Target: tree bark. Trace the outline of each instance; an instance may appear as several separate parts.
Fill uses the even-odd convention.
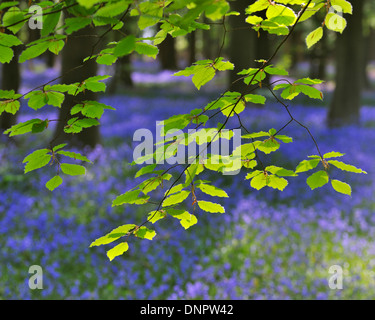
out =
[[[356,0],[353,4],[353,15],[346,15],[347,22],[347,26],[342,35],[338,35],[336,50],[337,67],[336,72],[336,87],[330,107],[328,118],[328,126],[333,127],[359,123],[360,100],[363,82],[363,52],[364,48],[363,31],[363,8],[364,0]]]
[[[159,44],[158,49],[159,47],[159,52],[158,56],[162,70],[177,70],[177,62],[175,44],[175,38],[168,34],[166,38],[163,42]]]
[[[194,31],[189,34],[188,33],[189,55],[189,65],[192,65],[195,61],[196,63],[196,31]]]
[[[84,58],[88,57],[91,53],[92,48],[97,40],[94,36],[95,34],[95,29],[89,26],[74,33],[69,37],[67,42],[63,49],[62,56],[62,75],[61,82],[65,84],[69,84],[82,81],[97,74],[97,65],[94,59],[89,60],[81,67],[72,71],[70,70],[82,64]],[[88,146],[93,147],[100,142],[100,134],[98,126],[86,128],[79,134],[67,134],[63,131],[67,121],[71,118],[70,111],[73,106],[85,100],[97,100],[97,94],[88,90],[83,93],[79,93],[77,96],[65,95],[65,99],[60,110],[59,119],[53,142],[54,146],[67,141],[74,145],[79,147]]]
[[[256,46],[257,36],[255,31],[251,29],[251,26],[245,22],[245,10],[251,3],[246,0],[237,0],[230,3],[232,10],[240,12],[240,17],[236,16],[230,16],[229,19],[230,28],[231,32],[229,32],[230,39],[229,48],[229,59],[236,67],[230,72],[229,81],[229,86],[231,91],[243,92],[248,86],[242,81],[233,82],[240,77],[237,73],[243,70],[254,66],[257,51]]]

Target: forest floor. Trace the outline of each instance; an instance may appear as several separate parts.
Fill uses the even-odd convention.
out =
[[[289,184],[283,192],[270,189],[254,190],[245,179],[245,171],[235,176],[206,175],[206,179],[226,190],[229,196],[220,203],[226,207],[226,214],[210,214],[194,209],[199,222],[185,231],[177,221],[167,218],[151,226],[158,233],[153,241],[132,239],[127,253],[110,262],[106,256],[107,246],[88,248],[91,242],[120,225],[141,222],[147,213],[134,206],[111,207],[112,200],[135,185],[140,180],[133,177],[138,168],[127,164],[132,161],[133,147],[132,138],[134,131],[140,128],[155,130],[155,120],[162,120],[172,115],[203,107],[218,96],[218,90],[225,87],[225,78],[199,92],[190,90],[190,79],[181,80],[179,89],[172,91],[169,73],[147,72],[141,70],[133,75],[138,89],[111,96],[101,96],[100,101],[116,108],[116,111],[106,111],[101,120],[102,145],[86,154],[93,163],[87,166],[87,175],[64,180],[64,184],[52,193],[43,186],[54,173],[51,167],[23,175],[22,159],[34,149],[43,148],[51,137],[51,132],[18,138],[18,146],[1,144],[0,149],[0,242],[2,249],[0,259],[0,299],[343,299],[372,299],[375,285],[375,118],[375,111],[372,93],[368,92],[361,110],[361,125],[329,130],[325,124],[327,106],[320,103],[313,104],[298,100],[289,105],[292,115],[312,130],[322,152],[338,151],[346,154],[341,160],[368,171],[367,175],[347,174],[330,169],[332,176],[351,184],[353,192],[351,197],[336,193],[329,185],[312,191],[306,184],[307,173],[289,179]],[[277,153],[261,156],[266,165],[275,164],[294,170],[299,162],[316,153],[313,143],[303,127],[293,124],[286,128],[284,134],[293,137],[294,143],[282,145]],[[289,118],[282,106],[270,98],[264,108],[246,108],[242,119],[251,130],[258,131],[281,127]],[[329,268],[334,265],[342,266],[344,274],[343,290],[331,290],[328,284]],[[50,79],[57,71],[45,70],[39,73],[25,71],[23,90],[29,90],[36,82]],[[43,290],[30,290],[28,269],[31,265],[40,265],[43,269]],[[19,121],[25,121],[42,113],[31,112],[24,104],[20,112]],[[55,110],[47,108],[42,117],[56,117]]]

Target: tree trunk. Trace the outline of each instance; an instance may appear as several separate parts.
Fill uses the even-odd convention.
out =
[[[324,32],[322,39],[315,45],[311,51],[309,56],[310,60],[310,77],[313,78],[317,78],[323,80],[327,79],[326,78],[326,70],[328,54],[327,34],[325,33]]]
[[[363,81],[363,52],[364,48],[363,33],[363,8],[364,0],[356,0],[353,4],[353,15],[346,15],[348,24],[342,35],[338,36],[336,51],[337,66],[336,75],[336,87],[330,107],[328,118],[328,126],[335,127],[350,124],[355,124],[359,123],[360,100]]]
[[[365,37],[364,43],[363,57],[363,61],[364,65],[362,69],[363,84],[363,88],[366,89],[371,89],[371,82],[367,68],[368,64],[370,63],[371,51],[371,36],[372,38],[371,31],[371,27],[370,29]]]
[[[134,87],[134,84],[131,75],[131,64],[130,55],[125,55],[125,56],[118,58],[118,59],[115,64],[115,72],[110,81],[107,91],[110,94],[115,94],[118,88],[121,87],[125,87],[130,88]]]
[[[230,16],[229,19],[230,28],[231,32],[229,32],[230,39],[229,54],[229,59],[236,67],[230,72],[229,81],[229,86],[231,91],[243,92],[248,87],[242,80],[234,82],[236,80],[240,77],[237,73],[243,70],[254,66],[257,51],[256,48],[256,33],[249,24],[245,22],[245,10],[251,3],[246,0],[237,0],[230,3],[232,10],[240,12],[240,17],[236,16]]]
[[[94,59],[86,62],[83,66],[72,71],[69,70],[82,64],[84,58],[88,57],[91,53],[92,48],[96,41],[94,28],[89,26],[74,33],[69,37],[67,42],[63,49],[62,56],[62,75],[61,82],[65,84],[69,84],[82,81],[97,74],[97,65]],[[53,144],[56,145],[67,141],[74,145],[79,147],[88,146],[93,147],[99,142],[100,138],[99,127],[96,126],[84,129],[80,134],[65,134],[63,130],[69,118],[72,118],[70,111],[73,106],[85,100],[97,100],[97,94],[88,90],[83,93],[79,93],[77,96],[65,95],[65,99],[60,110],[59,119],[54,138]]]
[[[189,34],[188,33],[189,55],[189,65],[192,65],[195,61],[196,63],[196,31],[194,31]]]
[[[160,61],[161,69],[164,70],[177,70],[177,61],[176,57],[175,40],[172,36],[168,34],[166,38],[163,42],[158,45],[159,51],[158,57]]]
[[[261,30],[259,30],[259,37],[256,38],[256,60],[264,59],[265,60],[269,59],[271,55],[269,36],[268,32]],[[269,76],[262,80],[262,83],[266,85],[267,87],[270,83],[270,78]]]
[[[20,51],[19,47],[13,47],[14,55],[11,61],[2,65],[2,75],[1,80],[2,78],[1,89],[4,90],[13,90],[17,93],[19,89],[21,79],[20,76],[20,66],[18,62],[19,53]],[[0,131],[2,132],[6,130],[12,126],[16,124],[17,114],[13,115],[4,111],[0,117]]]
[[[131,55],[125,55],[125,56],[118,58],[114,66],[115,70],[114,74],[110,80],[107,91],[110,94],[115,94],[118,88],[130,88],[134,86],[134,84],[131,76],[132,70],[131,59]],[[131,27],[132,21],[128,21],[122,28],[122,32],[126,34],[132,34]],[[122,36],[118,33],[112,33],[111,35],[114,41],[120,41]]]
[[[217,39],[216,35],[216,31],[217,31],[214,25],[212,25],[210,30],[203,30],[199,31],[202,33],[203,48],[202,48],[204,59],[211,59],[211,60],[215,59],[218,51],[218,47],[217,44],[219,40]],[[207,18],[205,16],[203,22],[206,23],[210,23],[210,20]]]

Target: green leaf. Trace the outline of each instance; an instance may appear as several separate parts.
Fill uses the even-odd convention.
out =
[[[204,85],[214,78],[216,71],[212,60],[200,60],[195,63],[191,66],[184,69],[174,74],[174,76],[189,76],[193,75],[192,80],[192,81],[199,91],[203,85]]]
[[[65,26],[66,28],[65,33],[69,35],[76,31],[77,31],[85,27],[91,23],[91,18],[85,17],[75,17],[73,18],[66,18],[65,21]]]
[[[290,137],[285,135],[275,135],[274,138],[275,138],[282,141],[284,143],[291,143],[293,142],[293,138]]]
[[[53,11],[57,11],[57,12],[52,14],[44,15],[43,16],[43,27],[40,32],[41,32],[41,36],[44,37],[48,36],[50,33],[54,31],[56,26],[59,21],[61,15],[61,11],[58,11],[59,10],[64,6],[60,3],[54,7]]]
[[[330,158],[341,157],[345,155],[345,154],[339,152],[335,152],[333,151],[328,153],[327,153],[323,155],[323,158],[326,159]]]
[[[63,163],[60,166],[63,173],[73,176],[80,175],[84,175],[86,172],[86,168],[80,165]]]
[[[311,85],[320,84],[324,82],[323,80],[318,79],[302,78],[303,79],[299,79],[293,82],[297,84],[302,84]]]
[[[227,193],[223,190],[215,186],[207,184],[201,183],[197,184],[196,187],[202,191],[204,193],[212,196],[223,197],[229,197]]]
[[[139,195],[141,191],[139,190],[133,190],[125,193],[115,198],[112,203],[112,207],[117,206],[124,204],[137,204],[137,205],[146,203],[150,197],[148,196],[139,196]]]
[[[313,99],[316,99],[323,100],[323,93],[317,89],[313,87],[305,85],[298,85],[297,89],[304,94]]]
[[[114,108],[103,103],[102,103],[95,101],[83,101],[83,103],[75,105],[71,110],[71,115],[74,115],[80,112],[83,115],[90,118],[95,118],[100,119],[105,109],[115,110]]]
[[[257,1],[249,6],[246,10],[247,15],[248,14],[251,14],[255,12],[262,11],[266,9],[270,6],[270,2],[267,0],[257,0]]]
[[[231,117],[235,116],[236,113],[239,114],[245,110],[245,104],[243,100],[241,100],[235,103],[235,107],[233,106],[226,107],[221,110],[223,115],[227,117]],[[234,107],[234,109],[232,108]]]
[[[268,154],[275,151],[279,149],[280,145],[280,144],[277,140],[270,138],[265,140],[259,145],[258,145],[257,149],[265,153],[266,154]]]
[[[90,245],[90,247],[103,245],[108,244],[115,241],[121,237],[126,235],[136,227],[136,225],[134,224],[127,224],[118,227],[114,229],[109,233],[104,236],[97,239],[93,242]]]
[[[17,37],[13,35],[4,33],[0,33],[0,45],[5,47],[9,47],[21,45],[22,43],[22,41]]]
[[[24,171],[24,173],[28,173],[29,172],[43,167],[47,165],[51,161],[52,155],[47,153],[51,150],[45,149],[40,149],[35,151],[26,157],[23,161],[23,163],[26,163]]]
[[[59,176],[55,176],[46,183],[46,188],[52,191],[61,185],[63,181],[61,177]]]
[[[0,4],[0,10],[3,11],[3,9],[14,6],[17,6],[19,3],[19,1],[5,1],[1,3]]]
[[[269,175],[267,179],[266,180],[266,185],[269,187],[283,191],[288,184],[288,182],[286,179],[279,177],[275,175]]]
[[[83,82],[84,85],[80,88],[89,90],[93,92],[104,92],[106,88],[106,84],[101,82],[98,82],[104,80],[110,77],[111,76],[105,75],[103,76],[94,76],[87,79]]]
[[[156,234],[157,233],[153,230],[151,230],[144,226],[142,226],[136,231],[135,231],[134,235],[137,237],[144,239],[152,240]]]
[[[173,176],[169,174],[164,174],[163,176],[159,176],[153,177],[149,179],[144,181],[139,185],[139,189],[146,195],[150,192],[154,190],[160,186],[163,186],[163,181],[166,180],[171,180],[169,179]]]
[[[242,138],[251,139],[262,137],[269,137],[269,133],[267,132],[262,131],[260,132],[253,133],[247,134],[242,136]]]
[[[302,22],[308,19],[317,13],[321,8],[325,6],[325,3],[321,3],[317,4],[315,3],[311,3],[308,8],[302,15],[299,20],[299,22]]]
[[[200,88],[214,78],[215,74],[215,70],[210,66],[205,66],[207,67],[203,67],[199,68],[192,78],[192,81],[199,91],[200,89]]]
[[[20,107],[20,103],[18,100],[14,100],[12,99],[10,100],[0,101],[0,116],[5,110],[5,112],[10,113],[14,115],[16,114]]]
[[[147,174],[153,172],[157,165],[158,164],[152,164],[148,165],[144,167],[143,167],[138,171],[137,172],[135,176],[135,178],[139,177],[145,174]]]
[[[146,55],[155,59],[159,51],[159,49],[155,46],[142,42],[136,42],[135,46],[135,50],[138,54],[145,55]]]
[[[201,201],[197,201],[199,208],[207,212],[214,213],[225,213],[225,211],[224,207],[219,204],[207,201],[199,200]]]
[[[289,75],[288,71],[285,70],[285,69],[273,67],[274,66],[268,66],[263,70],[267,73],[272,75],[276,75],[287,76]]]
[[[163,201],[163,207],[171,206],[182,202],[189,196],[190,192],[191,191],[189,191],[184,190],[177,193],[171,195]]]
[[[27,133],[31,132],[34,124],[39,124],[43,122],[42,120],[38,119],[34,119],[24,122],[20,123],[13,126],[4,132],[4,134],[9,134],[10,137]]]
[[[157,24],[162,17],[163,13],[163,7],[158,4],[157,2],[146,1],[139,4],[139,8],[142,14],[141,15],[138,21],[138,26],[140,30],[144,30],[146,28],[154,25]]]
[[[278,176],[281,177],[297,176],[297,175],[294,171],[290,170],[281,167],[273,166],[273,165],[265,168],[266,171]]]
[[[331,4],[336,11],[346,13],[352,14],[353,12],[353,8],[351,3],[345,0],[331,0]]]
[[[339,15],[335,13],[329,13],[326,15],[325,22],[325,26],[329,29],[333,31],[342,33],[346,27],[347,24],[346,19]]]
[[[130,35],[120,40],[115,47],[113,53],[116,57],[121,57],[129,54],[134,51],[134,50],[136,46],[136,38],[132,35]]]
[[[153,211],[148,214],[148,221],[152,223],[153,224],[159,220],[165,218],[167,213],[166,214],[165,210],[160,210],[158,211]]]
[[[111,262],[115,257],[116,257],[121,255],[127,251],[129,247],[127,242],[123,242],[117,245],[113,248],[108,251],[107,252],[107,256]]]
[[[95,3],[100,2],[97,0],[77,0],[77,1],[79,4],[87,9],[88,9],[92,8]]]
[[[351,196],[351,190],[352,192],[350,185],[349,185],[346,183],[342,182],[338,180],[331,180],[332,187],[338,192],[344,194]]]
[[[265,104],[266,100],[266,98],[264,96],[252,94],[248,94],[244,96],[244,98],[246,102],[250,102],[256,104]]]
[[[214,68],[215,68],[220,71],[231,70],[235,69],[234,68],[234,64],[228,61],[222,61],[225,60],[221,57],[220,57],[216,59],[214,65],[213,64]]]
[[[67,133],[77,133],[81,132],[84,128],[88,128],[94,126],[96,126],[100,124],[96,119],[87,118],[81,119],[75,118],[73,118],[69,120],[67,126],[65,126],[64,131]]]
[[[56,55],[60,54],[59,53],[63,48],[65,44],[66,43],[62,40],[58,40],[54,41],[51,41],[48,48],[50,52],[54,53]]]
[[[189,213],[188,211],[169,208],[168,210],[168,214],[175,218],[176,218],[180,220],[180,223],[184,229],[187,229],[192,226],[196,224],[198,220],[197,219],[195,215]]]
[[[258,190],[259,190],[266,186],[267,184],[267,179],[268,177],[263,171],[257,170],[252,173],[247,175],[246,178],[247,179],[251,179],[250,186],[255,189]]]
[[[67,145],[66,143],[62,143],[64,144],[60,144],[54,147],[53,147],[52,151],[53,149],[53,152],[55,152],[60,149],[61,149]]]
[[[322,27],[318,27],[318,28],[311,32],[309,34],[306,38],[306,42],[308,49],[309,49],[322,39],[323,35],[323,29]]]
[[[60,150],[62,151],[58,151],[55,153],[59,154],[72,158],[76,160],[79,160],[87,162],[91,162],[88,158],[78,153],[68,151],[64,151]]]
[[[117,57],[113,55],[109,54],[99,54],[97,58],[96,57],[96,61],[98,64],[107,65],[111,65],[117,61]]]
[[[296,20],[296,15],[294,11],[288,7],[282,5],[274,4],[273,4],[268,6],[266,13],[267,18],[271,21],[281,25],[290,26],[294,24]]]
[[[60,108],[64,100],[65,96],[63,93],[50,91],[32,91],[25,96],[25,99],[29,99],[28,103],[29,107],[35,110],[37,110],[45,106],[46,105],[51,105]]]
[[[112,3],[108,3],[104,6],[99,9],[95,14],[95,15],[105,17],[114,17],[126,11],[128,4],[132,2],[127,0],[126,0],[123,0]]]
[[[305,172],[314,169],[320,163],[320,159],[313,159],[311,160],[303,160],[297,167],[295,172],[298,173]]]
[[[29,47],[24,50],[21,54],[19,58],[19,63],[22,63],[26,61],[27,60],[29,60],[39,56],[45,52],[49,47],[51,42],[45,41]]]
[[[35,123],[32,125],[32,129],[31,131],[32,133],[36,133],[43,132],[48,126],[48,120],[44,120],[46,121],[43,121],[39,123]]]
[[[363,169],[357,168],[355,166],[343,163],[343,162],[335,160],[329,160],[328,163],[332,165],[333,165],[341,170],[356,173],[362,173],[367,174],[367,172],[362,170]]]
[[[185,181],[185,185],[188,186],[194,180],[195,176],[201,172],[202,171],[198,171],[199,169],[199,164],[192,164],[186,169],[185,173],[186,177]]]
[[[4,26],[15,34],[20,30],[25,23],[26,22],[22,20],[26,19],[24,15],[18,7],[12,7],[8,9],[8,10],[3,16],[3,26]],[[23,21],[19,23],[16,23],[20,21]],[[6,27],[9,26],[11,27]]]
[[[260,24],[263,20],[264,19],[260,17],[255,15],[251,15],[253,16],[248,16],[245,21],[250,24],[255,25],[256,25]]]
[[[12,59],[14,54],[12,49],[8,47],[6,47],[2,45],[0,45],[0,63],[4,64],[5,63],[9,63]]]
[[[216,1],[204,9],[206,17],[214,21],[221,19],[227,12],[229,9],[230,8],[228,3],[225,1]]]
[[[328,183],[329,179],[329,178],[328,174],[324,171],[320,171],[316,172],[309,177],[307,179],[307,183],[312,190],[323,186]]]

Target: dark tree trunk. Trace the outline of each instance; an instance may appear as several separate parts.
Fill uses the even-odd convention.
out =
[[[368,64],[370,63],[371,55],[371,43],[372,31],[370,27],[370,29],[365,37],[364,43],[363,57],[363,61],[364,65],[362,69],[363,73],[362,72],[363,84],[363,88],[366,89],[371,89],[371,83],[367,68]]]
[[[250,2],[246,0],[238,0],[230,2],[231,10],[240,12],[241,16],[229,16],[229,22],[231,31],[229,34],[230,38],[229,49],[229,59],[235,66],[234,70],[230,72],[229,81],[229,86],[231,91],[243,92],[248,87],[242,80],[234,82],[236,80],[240,77],[237,73],[243,70],[254,66],[257,52],[256,48],[257,36],[255,31],[251,29],[251,26],[245,22],[245,9],[249,6]]]
[[[82,81],[97,74],[97,65],[94,59],[86,62],[83,66],[72,71],[70,70],[82,64],[84,58],[88,57],[91,53],[92,48],[96,41],[96,38],[89,35],[95,35],[95,29],[89,26],[74,33],[69,37],[68,41],[64,47],[62,54],[62,75],[61,82],[65,84],[69,84]],[[67,141],[79,147],[88,146],[93,147],[99,142],[100,138],[99,127],[96,126],[84,129],[81,133],[72,135],[73,134],[65,134],[63,130],[66,124],[68,119],[72,118],[70,111],[73,106],[85,100],[97,100],[97,94],[88,90],[83,93],[81,93],[76,96],[66,95],[64,102],[60,110],[59,120],[55,134],[54,145]]]
[[[111,94],[115,94],[117,90],[118,87],[125,87],[130,88],[134,86],[134,84],[131,75],[131,62],[130,55],[126,55],[118,59],[115,64],[115,72],[112,78],[108,87],[108,93]]]
[[[327,35],[328,34],[324,33],[322,39],[315,45],[310,53],[310,77],[312,78],[316,78],[324,80],[326,79],[326,69],[328,54]]]
[[[328,126],[333,127],[359,123],[359,117],[361,94],[363,83],[363,52],[364,48],[363,31],[363,8],[364,0],[356,0],[353,4],[353,15],[347,15],[346,17],[348,24],[342,35],[338,35],[336,50],[337,67],[336,76],[336,87],[330,107],[328,118]]]
[[[47,50],[44,55],[45,63],[46,61],[46,66],[49,68],[53,68],[55,64],[56,59],[56,55],[50,51],[48,50]]]
[[[293,71],[297,71],[299,63],[303,61],[305,57],[304,58],[305,48],[306,46],[303,37],[303,33],[301,29],[297,25],[296,29],[295,29],[290,38],[290,42],[289,40],[285,45],[291,57],[291,64],[290,69]]]
[[[131,75],[132,74],[131,55],[125,55],[125,56],[118,58],[114,66],[115,68],[115,72],[113,76],[110,80],[110,83],[107,90],[109,94],[114,94],[120,86],[120,88],[126,87],[124,88],[130,88],[134,86],[134,84]],[[132,21],[127,21],[126,25],[122,28],[122,32],[126,34],[133,34],[133,31],[131,31],[131,27]],[[122,36],[118,33],[113,33],[112,35],[114,41],[120,41]]]
[[[256,38],[256,46],[255,44],[256,50],[256,60],[264,59],[265,60],[269,59],[271,50],[268,32],[261,30],[259,30],[259,37]],[[263,84],[268,85],[270,84],[270,78],[268,75],[262,82]]]
[[[21,79],[20,76],[20,66],[18,62],[18,58],[20,50],[19,47],[13,47],[14,55],[12,60],[8,63],[2,64],[2,74],[1,81],[2,79],[1,88],[3,90],[13,90],[17,93],[19,89]],[[0,131],[2,132],[6,130],[15,124],[16,124],[17,114],[13,115],[4,111],[0,117]]]
[[[166,38],[163,42],[158,45],[159,51],[159,52],[158,56],[160,61],[161,69],[166,70],[177,70],[177,62],[175,44],[175,38],[168,34]]]
[[[218,49],[217,42],[220,41],[216,39],[216,31],[217,31],[214,27],[214,25],[212,25],[210,30],[201,30],[202,34],[202,38],[203,44],[202,49],[204,58],[207,59],[211,59],[211,60],[215,59],[218,51]],[[204,23],[210,23],[209,19],[205,17],[204,19]]]
[[[188,36],[189,52],[189,65],[192,65],[195,61],[196,63],[196,31],[192,31]]]

